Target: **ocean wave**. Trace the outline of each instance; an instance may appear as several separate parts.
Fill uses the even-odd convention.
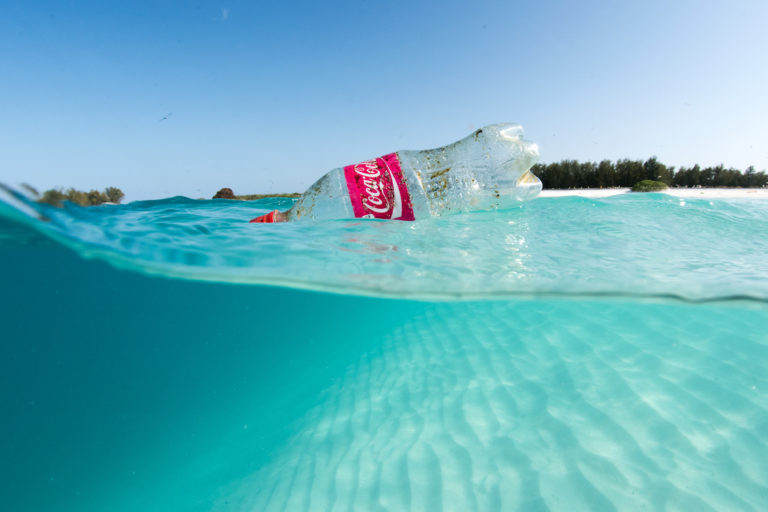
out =
[[[256,201],[198,200],[181,197],[84,208],[66,202],[62,209],[39,203],[6,186],[0,200],[0,241],[20,240],[39,235],[72,249],[83,257],[103,260],[118,268],[175,278],[245,284],[263,284],[350,294],[444,300],[532,295],[666,297],[692,301],[706,301],[739,298],[768,301],[768,214],[768,202],[754,199],[682,199],[660,194],[635,194],[596,199],[578,197],[540,198],[510,210],[459,215],[406,222],[345,220],[250,225],[247,220],[275,209],[285,209],[293,205],[293,199],[269,198]]]

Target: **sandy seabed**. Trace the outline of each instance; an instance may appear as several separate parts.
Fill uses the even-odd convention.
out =
[[[669,188],[662,192],[675,197],[692,198],[757,198],[768,199],[768,188]],[[576,196],[592,198],[597,198],[608,197],[622,194],[631,193],[630,188],[607,188],[603,189],[557,189],[543,190],[538,197],[553,197]]]

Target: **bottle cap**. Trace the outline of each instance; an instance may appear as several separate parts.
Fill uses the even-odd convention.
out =
[[[276,222],[276,217],[278,210],[273,211],[269,213],[253,219],[248,222],[252,223],[272,223]]]

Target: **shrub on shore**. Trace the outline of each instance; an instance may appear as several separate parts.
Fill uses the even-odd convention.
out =
[[[649,180],[643,180],[635,184],[630,188],[634,192],[648,192],[661,191],[666,189],[669,187],[664,183],[659,181]]]

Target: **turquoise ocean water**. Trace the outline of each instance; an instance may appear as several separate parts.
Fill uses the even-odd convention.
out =
[[[768,200],[683,200],[662,194],[624,195],[606,199],[540,198],[513,210],[406,222],[346,221],[268,225],[247,224],[250,218],[291,204],[290,200],[198,201],[181,198],[88,208],[39,206],[8,190],[0,201],[0,254],[2,341],[0,345],[0,493],[3,511],[249,511],[768,510]]]

